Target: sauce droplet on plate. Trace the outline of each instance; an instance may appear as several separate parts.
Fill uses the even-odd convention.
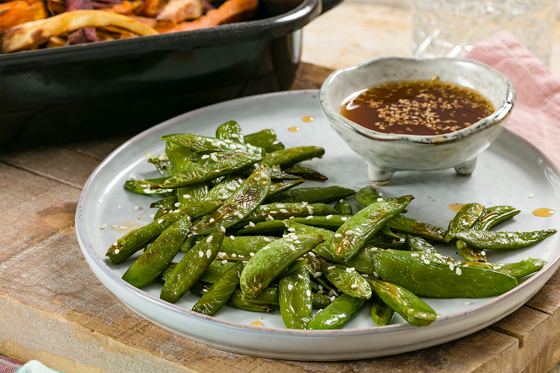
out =
[[[302,121],[307,123],[312,122],[316,119],[312,116],[304,116],[302,119]]]
[[[258,321],[255,321],[250,324],[251,325],[256,326],[263,327],[263,324],[262,323]]]
[[[293,126],[295,127],[290,127],[288,130],[291,132],[296,132],[300,131],[300,128],[298,127]]]
[[[547,208],[538,208],[533,211],[533,215],[540,217],[548,217],[552,216],[555,212],[555,210]]]
[[[463,204],[457,203],[450,203],[449,205],[448,203],[448,208],[452,211],[456,213],[462,208]]]

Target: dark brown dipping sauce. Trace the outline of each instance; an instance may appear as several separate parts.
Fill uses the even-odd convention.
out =
[[[362,126],[375,131],[394,134],[428,135],[429,136],[450,133],[466,128],[494,112],[494,107],[489,101],[473,90],[468,88],[440,81],[434,78],[430,80],[419,80],[384,83],[356,93],[344,102],[340,111],[341,115]]]

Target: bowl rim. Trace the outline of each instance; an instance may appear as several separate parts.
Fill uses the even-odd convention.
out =
[[[339,124],[338,128],[350,130],[362,136],[373,140],[405,142],[423,144],[437,144],[458,141],[501,123],[511,113],[516,100],[516,92],[512,82],[507,76],[490,66],[478,61],[464,58],[446,57],[422,58],[403,56],[383,56],[369,60],[357,65],[337,70],[328,76],[320,88],[319,100],[322,111],[331,124]],[[397,60],[404,61],[412,65],[417,64],[423,65],[430,64],[434,61],[443,61],[448,64],[460,62],[475,65],[488,71],[506,84],[506,92],[502,103],[493,113],[464,129],[441,135],[422,135],[392,134],[375,131],[362,126],[346,118],[339,113],[338,109],[334,109],[327,98],[328,92],[334,81],[343,75],[350,74],[355,71],[369,69],[381,62],[389,60]]]

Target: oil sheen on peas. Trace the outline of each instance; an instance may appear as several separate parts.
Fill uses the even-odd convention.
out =
[[[453,132],[466,128],[495,111],[492,104],[478,93],[468,88],[441,81],[435,77],[430,80],[415,80],[384,83],[356,92],[345,100],[340,110],[341,115],[364,127],[375,131],[394,134],[425,135],[431,136]]]

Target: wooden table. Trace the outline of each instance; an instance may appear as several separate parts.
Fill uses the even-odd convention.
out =
[[[518,310],[498,323],[465,338],[436,347],[391,357],[347,362],[309,362],[285,361],[253,357],[219,350],[178,336],[150,323],[129,310],[100,283],[89,268],[78,246],[74,226],[74,214],[82,187],[93,170],[107,155],[130,136],[112,138],[0,154],[0,297],[0,354],[22,361],[36,359],[55,369],[66,372],[364,372],[547,372],[560,360],[560,273],[555,274],[539,293]],[[331,70],[302,63],[294,89],[317,88]]]

